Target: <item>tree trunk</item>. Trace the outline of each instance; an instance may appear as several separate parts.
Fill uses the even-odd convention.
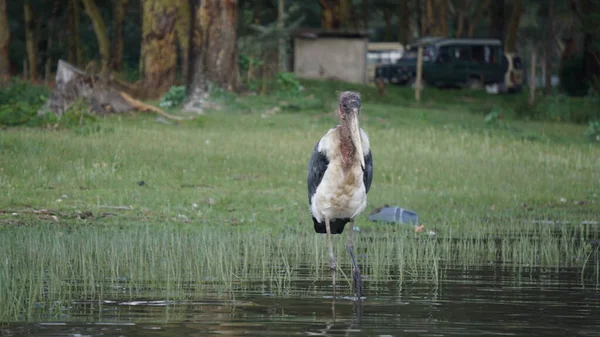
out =
[[[434,31],[435,25],[434,6],[433,1],[435,0],[425,0],[425,10],[426,16],[423,35],[427,36],[429,35],[433,35],[437,32]]]
[[[468,33],[468,37],[471,38],[473,37],[479,23],[483,17],[485,12],[489,6],[489,4],[490,0],[484,0],[482,1],[481,1],[470,24]]]
[[[498,39],[504,42],[505,34],[505,0],[494,0],[492,4],[490,9],[491,13],[490,16],[491,20],[490,31],[490,37]]]
[[[513,0],[513,6],[509,24],[508,27],[505,40],[505,52],[510,52],[514,53],[517,49],[517,40],[520,21],[521,16],[523,11],[521,0]]]
[[[337,29],[341,28],[341,0],[320,0],[321,12],[321,21],[323,29]]]
[[[347,29],[348,14],[350,9],[351,4],[351,0],[339,0],[339,15],[338,13],[339,19],[339,24],[340,28]]]
[[[69,63],[73,64],[77,66],[81,66],[83,62],[83,58],[81,42],[80,35],[80,0],[69,0],[68,11],[68,22],[69,40],[69,44],[68,59]]]
[[[362,14],[363,28],[364,30],[368,30],[369,25],[368,24],[369,19],[368,10],[368,5],[367,0],[362,0],[361,4],[362,10]]]
[[[385,41],[391,41],[392,29],[392,21],[391,23],[392,16],[391,11],[385,9],[383,15],[384,13],[385,31]]]
[[[10,29],[8,23],[7,13],[6,8],[6,4],[7,0],[0,0],[0,84],[7,82],[10,76],[9,46],[10,44]]]
[[[95,32],[98,43],[100,56],[101,60],[101,68],[100,72],[103,74],[106,74],[110,68],[110,42],[104,21],[101,13],[95,3],[95,0],[82,0],[84,5],[85,10],[92,22],[93,27]]]
[[[351,27],[354,31],[358,31],[360,28],[360,24],[359,26],[360,20],[357,12],[357,8],[351,2],[350,5],[348,15],[348,20],[351,25]]]
[[[596,0],[584,0],[581,4],[583,15],[584,43],[583,41],[584,55],[584,67],[586,75],[585,80],[589,81],[590,86],[596,90],[596,92],[600,92],[600,48],[598,45],[600,42],[600,34],[598,30],[598,19],[600,16],[600,3]]]
[[[424,36],[425,32],[425,20],[423,20],[422,5],[422,4],[421,0],[415,0],[416,16],[416,20],[417,20],[416,24],[418,31],[416,36],[420,37]]]
[[[179,48],[181,60],[181,72],[184,76],[188,73],[189,69],[189,35],[191,23],[192,15],[190,9],[189,0],[177,0],[178,5],[177,10],[177,16],[175,26],[177,37],[177,43]]]
[[[448,0],[437,0],[436,6],[438,10],[439,17],[436,21],[436,35],[446,37],[448,36],[448,27],[447,23],[448,9]]]
[[[253,2],[252,11],[252,22],[257,25],[260,25],[261,21],[261,9],[262,9],[261,5],[263,5],[260,0],[256,0]]]
[[[142,84],[146,91],[146,98],[155,98],[164,92],[175,83],[177,67],[176,27],[177,12],[176,5],[169,0],[142,0],[143,22],[143,34],[140,61]]]
[[[29,79],[34,80],[38,80],[38,67],[37,60],[38,54],[37,41],[35,35],[35,23],[33,19],[33,15],[31,3],[29,0],[24,1],[24,14],[25,26],[26,44],[28,67],[28,73]]]
[[[281,36],[278,41],[278,71],[283,72],[287,71],[286,56],[286,50],[285,39]],[[283,31],[285,27],[285,0],[278,0],[278,28]]]
[[[409,7],[409,0],[400,0],[398,16],[398,41],[404,46],[410,42],[411,35],[411,26],[410,17],[411,15]]]
[[[465,18],[467,10],[467,0],[460,0],[460,4],[456,9],[457,20],[456,35],[455,33],[456,38],[461,38],[463,34],[464,30]]]
[[[56,19],[59,9],[61,2],[60,0],[54,0],[53,9],[48,23],[47,32],[48,35],[47,40],[47,45],[46,58],[44,80],[47,86],[49,84],[51,75],[50,75],[53,62],[51,53],[53,48],[54,40],[54,30]]]
[[[536,81],[536,55],[535,50],[532,50],[531,55],[531,59],[529,85],[529,102],[528,102],[530,107],[535,105],[535,101]]]
[[[113,27],[113,34],[112,38],[113,44],[113,52],[111,58],[111,64],[110,69],[117,71],[121,71],[123,68],[124,44],[124,34],[125,20],[127,12],[128,0],[114,0],[113,5],[114,16]]]
[[[554,0],[548,0],[547,4],[548,8],[547,29],[546,36],[544,64],[544,79],[545,83],[544,90],[544,95],[550,95],[552,92],[552,85],[551,81],[552,77],[552,73],[551,66],[553,57],[554,37]]]
[[[191,70],[188,80],[188,99],[185,105],[187,111],[201,111],[203,103],[207,96],[209,84],[218,87],[231,91],[240,91],[242,87],[237,60],[236,39],[237,13],[237,0],[191,0],[194,16],[192,22],[193,31],[190,35],[192,55]]]

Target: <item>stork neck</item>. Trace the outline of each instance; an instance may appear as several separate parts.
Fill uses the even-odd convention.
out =
[[[356,153],[356,147],[352,140],[350,128],[348,124],[341,123],[340,132],[340,149],[342,160],[342,166],[345,171],[349,170],[352,166]]]

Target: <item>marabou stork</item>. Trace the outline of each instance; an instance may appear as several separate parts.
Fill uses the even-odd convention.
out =
[[[367,193],[370,188],[373,176],[372,155],[370,149],[368,136],[359,126],[359,117],[361,105],[360,93],[347,91],[340,94],[337,112],[340,120],[340,124],[329,130],[319,141],[315,146],[309,161],[307,178],[309,206],[316,233],[327,233],[329,260],[329,264],[332,274],[333,293],[335,297],[335,289],[336,263],[331,238],[333,234],[341,234],[346,224],[351,223],[346,248],[350,255],[353,266],[353,280],[356,296],[360,299],[362,295],[362,285],[360,272],[354,256],[353,227],[354,218],[364,211],[367,203]]]

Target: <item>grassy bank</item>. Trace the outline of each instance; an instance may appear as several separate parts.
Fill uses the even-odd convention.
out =
[[[305,179],[306,163],[314,144],[336,121],[334,114],[336,91],[345,87],[308,82],[305,93],[296,95],[234,97],[223,94],[218,97],[221,109],[190,122],[171,125],[156,122],[154,116],[113,116],[79,128],[59,131],[15,128],[3,130],[0,139],[0,182],[4,191],[0,198],[5,211],[26,208],[44,208],[68,211],[91,211],[95,214],[110,211],[113,206],[132,207],[120,213],[163,221],[180,218],[203,223],[256,224],[271,228],[308,225]],[[600,185],[600,148],[587,143],[582,136],[585,127],[572,124],[518,121],[508,118],[485,123],[486,116],[467,111],[480,107],[484,99],[506,100],[511,97],[471,96],[472,105],[447,103],[445,109],[427,106],[427,97],[420,107],[406,97],[406,90],[393,91],[380,100],[372,89],[353,87],[363,92],[364,102],[361,126],[370,134],[375,162],[375,176],[368,210],[386,204],[396,204],[417,211],[424,223],[439,226],[460,226],[484,218],[530,216],[534,217],[585,218],[598,213],[598,192]],[[4,221],[14,222],[22,217],[3,214]]]
[[[17,317],[40,303],[77,298],[105,298],[112,284],[126,290],[109,296],[181,298],[189,295],[189,282],[218,283],[226,289],[252,279],[267,281],[273,293],[298,277],[327,280],[324,237],[313,234],[307,203],[305,175],[308,158],[315,143],[336,121],[334,114],[336,90],[355,89],[363,93],[362,127],[370,134],[375,174],[366,212],[357,219],[364,272],[375,282],[388,279],[438,281],[445,265],[479,265],[495,261],[516,267],[594,268],[592,279],[599,275],[593,264],[594,248],[584,239],[597,238],[598,225],[579,223],[599,220],[600,148],[583,139],[584,125],[517,120],[509,113],[488,117],[493,109],[507,111],[521,96],[492,96],[454,91],[426,91],[421,105],[411,101],[410,91],[393,88],[381,99],[372,88],[304,81],[305,92],[239,97],[221,93],[214,96],[220,108],[192,121],[175,124],[158,123],[152,115],[112,116],[70,129],[9,128],[0,131],[0,256],[7,256],[0,271],[0,303],[16,303],[0,313],[0,321]],[[410,227],[368,223],[367,212],[384,204],[397,205],[416,211],[427,228],[440,229],[439,239],[431,240],[412,232]],[[557,226],[532,222],[541,219],[568,221],[572,224]],[[343,238],[336,240],[338,255],[343,254]]]

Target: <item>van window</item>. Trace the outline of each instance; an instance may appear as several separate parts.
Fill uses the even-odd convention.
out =
[[[418,49],[417,47],[413,47],[408,50],[406,50],[401,59],[404,60],[415,60],[417,59]],[[433,46],[426,46],[423,50],[423,61],[431,61],[435,54],[435,50]]]
[[[450,62],[451,60],[451,52],[450,47],[446,46],[443,46],[439,48],[437,59],[439,63],[443,63]]]
[[[458,60],[465,61],[470,61],[471,59],[470,47],[468,46],[455,46],[454,49],[454,58]]]
[[[471,46],[471,50],[472,60],[477,63],[488,64],[495,64],[499,63],[499,49],[497,46],[481,45],[475,45]]]

